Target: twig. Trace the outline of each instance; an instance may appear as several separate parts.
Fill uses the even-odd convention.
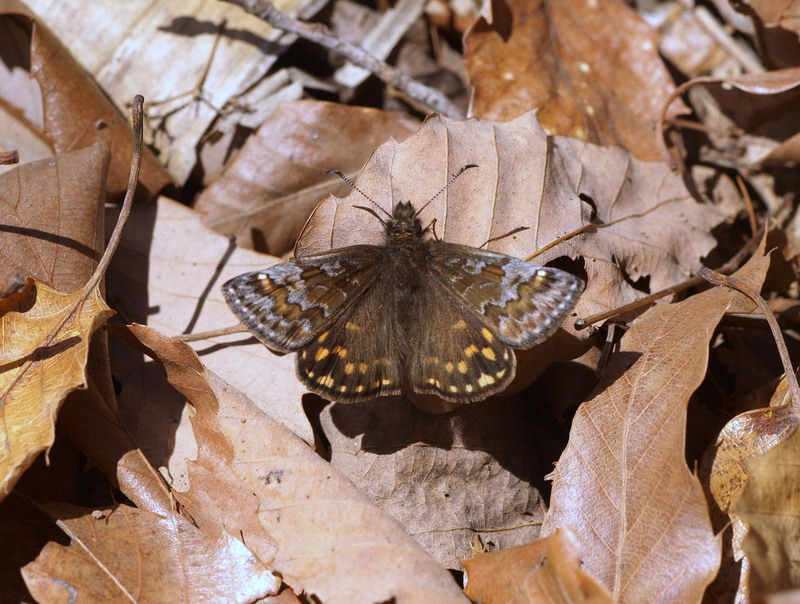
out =
[[[12,150],[8,151],[0,151],[0,165],[10,165],[19,163],[19,155],[17,150]]]
[[[340,55],[352,63],[369,71],[386,84],[399,91],[415,101],[420,103],[443,115],[455,119],[464,119],[464,113],[440,92],[418,82],[394,67],[378,59],[363,49],[338,37],[322,24],[305,23],[281,12],[266,0],[225,0],[266,21],[274,27],[296,35],[320,45]]]
[[[182,334],[174,337],[174,339],[185,342],[189,342],[209,339],[215,337],[238,333],[249,333],[247,329],[242,325],[240,324],[231,327],[190,334]]]
[[[736,174],[736,178],[737,184],[744,200],[749,219],[752,237],[755,237],[757,230],[757,222],[753,203],[746,186],[740,174]]]
[[[702,6],[697,6],[694,11],[694,16],[698,24],[713,38],[726,54],[738,62],[745,72],[750,73],[763,73],[765,69],[753,52],[748,51],[743,47],[722,27],[708,10]]]
[[[724,286],[735,290],[747,296],[757,304],[770,326],[784,369],[790,394],[792,398],[793,413],[800,413],[800,390],[792,363],[780,328],[774,315],[766,302],[755,289],[735,278],[726,276],[704,267],[698,271],[698,276],[717,286]]]
[[[581,330],[591,325],[650,304],[668,295],[680,292],[703,283],[703,278],[697,276],[655,293],[630,303],[589,317],[576,319],[574,324],[575,330]],[[749,241],[735,256],[719,269],[720,273],[732,272],[738,268],[739,263],[756,247],[761,238],[760,234]]]

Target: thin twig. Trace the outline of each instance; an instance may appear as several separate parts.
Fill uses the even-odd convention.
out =
[[[756,290],[750,286],[735,278],[723,275],[703,266],[698,272],[698,276],[717,286],[724,286],[736,290],[753,300],[759,307],[770,326],[785,372],[788,388],[792,398],[793,412],[800,413],[800,389],[782,332],[774,315],[766,302]]]
[[[415,80],[394,67],[378,59],[363,49],[338,37],[322,24],[301,22],[281,12],[266,0],[225,0],[239,6],[249,13],[263,19],[276,28],[296,35],[320,45],[340,55],[352,63],[369,71],[382,81],[415,101],[427,106],[436,112],[454,119],[464,119],[464,113],[442,93]]]
[[[700,277],[693,277],[670,287],[630,303],[589,317],[576,319],[574,326],[576,330],[581,330],[593,324],[637,309],[655,302],[659,299],[671,294],[675,294],[703,283],[704,279]],[[735,271],[741,262],[757,245],[761,238],[761,234],[752,239],[729,261],[719,269],[719,273],[727,273]]]
[[[250,333],[243,325],[239,324],[231,327],[189,334],[182,334],[174,337],[174,339],[185,342],[189,342],[209,339],[215,337],[238,333]]]
[[[744,201],[748,215],[752,235],[754,238],[758,229],[757,225],[757,221],[754,208],[753,203],[746,186],[740,174],[736,174],[736,180]]]

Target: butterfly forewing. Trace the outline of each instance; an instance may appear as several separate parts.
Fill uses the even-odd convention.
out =
[[[544,340],[554,332],[574,306],[584,286],[583,280],[558,269],[536,266],[524,261],[505,255],[455,244],[441,242],[431,246],[431,267],[447,290],[464,302],[465,308],[474,313],[478,318],[498,339],[515,348],[528,348]]]
[[[320,255],[304,257],[282,263],[263,270],[243,274],[223,284],[223,294],[230,307],[250,331],[267,346],[280,352],[291,352],[303,349],[316,339],[338,316],[361,296],[374,278],[377,268],[375,260],[380,249],[376,246],[360,245]]]

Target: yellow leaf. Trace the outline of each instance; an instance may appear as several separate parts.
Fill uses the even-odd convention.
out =
[[[91,334],[113,314],[95,287],[87,297],[83,290],[68,294],[60,293],[34,280],[31,285],[19,293],[0,301],[0,500],[8,494],[19,477],[30,465],[38,454],[53,444],[56,414],[69,391],[85,386],[85,370]]]

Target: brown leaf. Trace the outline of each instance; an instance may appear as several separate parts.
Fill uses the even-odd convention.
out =
[[[660,133],[654,128],[663,103],[674,87],[668,72],[657,52],[657,34],[622,0],[597,0],[587,3],[580,0],[528,2],[524,0],[505,0],[492,3],[491,22],[481,17],[466,37],[465,61],[474,91],[472,115],[505,122],[536,108],[543,127],[550,133],[568,136],[598,144],[623,146],[639,159],[655,161],[661,159]]]
[[[102,223],[104,185],[110,155],[102,143],[55,158],[22,165],[0,176],[0,223],[4,225],[0,232],[0,246],[3,250],[4,261],[0,270],[0,282],[6,283],[15,272],[34,278],[62,292],[74,292],[87,282],[93,271],[104,245]]]
[[[29,589],[38,602],[73,601],[128,601],[155,602],[178,601],[192,602],[205,601],[251,602],[277,593],[282,580],[260,564],[240,541],[224,533],[214,536],[204,534],[185,519],[175,513],[165,517],[124,505],[108,510],[94,510],[63,504],[49,504],[45,510],[59,519],[58,524],[73,540],[68,548],[50,541],[35,561],[23,567],[22,573]]]
[[[375,504],[398,520],[423,548],[447,568],[460,569],[459,559],[466,556],[476,535],[497,549],[529,543],[538,537],[544,514],[544,503],[539,492],[544,463],[539,456],[549,428],[532,407],[546,403],[539,397],[500,397],[490,404],[468,405],[447,414],[423,414],[411,405],[381,399],[357,405],[328,405],[320,412],[320,426],[330,446],[330,463],[344,474]]]
[[[0,4],[0,19],[18,19],[20,15],[32,23],[30,42],[30,71],[41,89],[44,122],[29,124],[36,129],[41,129],[41,136],[51,143],[56,155],[89,146],[100,139],[113,151],[110,163],[106,188],[109,197],[123,194],[127,186],[130,161],[133,151],[133,133],[127,119],[123,117],[91,77],[43,22],[19,0],[3,0]],[[153,195],[172,180],[149,149],[145,149],[139,182]]]
[[[276,263],[279,259],[247,250],[234,248],[229,240],[202,225],[200,214],[162,196],[155,204],[141,204],[134,207],[118,250],[108,272],[108,295],[128,320],[147,323],[170,334],[195,333],[237,325],[237,320],[223,299],[220,287],[225,281],[243,272],[262,269]],[[192,342],[206,365],[229,383],[253,399],[258,406],[309,442],[313,442],[313,434],[299,402],[305,389],[296,378],[294,356],[277,356],[245,332]],[[122,412],[131,430],[156,467],[172,449],[160,437],[163,430],[170,430],[180,417],[183,400],[174,406],[166,405],[160,395],[144,396],[133,384],[139,383],[154,370],[143,365],[141,354],[119,349],[113,341],[116,377],[127,386],[119,395]]]
[[[800,3],[795,0],[744,0],[740,2],[731,3],[733,7],[751,19],[755,29],[755,40],[761,60],[772,68],[795,67],[800,60],[800,17]]]
[[[611,604],[613,600],[607,590],[581,569],[579,542],[571,530],[565,527],[556,531],[553,535],[530,544],[488,553],[480,553],[475,558],[463,561],[467,576],[465,594],[473,600],[484,604],[501,603],[579,603]]]
[[[712,91],[720,109],[730,122],[726,125],[730,129],[731,123],[746,132],[745,137],[740,133],[733,133],[729,140],[724,137],[713,138],[717,147],[730,146],[737,155],[745,155],[741,161],[751,164],[782,165],[800,161],[800,72],[800,67],[769,72],[748,74],[721,79],[717,82],[710,82],[700,79],[683,84],[687,87],[701,83]]]
[[[66,394],[86,384],[85,372],[90,336],[113,313],[105,303],[96,287],[87,295],[81,290],[71,294],[62,294],[34,280],[31,287],[0,302],[0,397],[3,403],[0,409],[0,498],[6,497],[19,477],[39,453],[53,445],[56,415]]]
[[[489,243],[488,249],[524,258],[565,235],[584,227],[584,231],[532,259],[538,265],[564,257],[583,260],[588,283],[575,312],[581,317],[618,307],[645,294],[630,283],[649,278],[649,292],[658,291],[688,278],[717,242],[708,232],[724,218],[716,208],[695,202],[676,173],[660,162],[640,162],[618,148],[603,148],[566,137],[548,137],[530,113],[512,122],[497,123],[481,120],[452,121],[438,116],[429,118],[415,134],[401,143],[390,141],[378,148],[359,176],[357,185],[388,211],[398,201],[409,200],[418,208],[436,194],[458,168],[469,162],[480,166],[465,173],[420,214],[423,227],[434,219],[439,238],[475,247],[524,225],[528,230]],[[354,206],[366,203],[355,191],[343,199],[328,197],[316,208],[296,246],[298,257],[358,243],[383,244],[385,232],[375,218]]]
[[[706,373],[709,340],[722,315],[744,303],[740,295],[717,288],[692,297],[680,303],[654,307],[633,323],[622,339],[619,353],[614,355],[593,398],[580,407],[572,425],[569,444],[559,460],[554,475],[553,496],[542,534],[550,534],[556,527],[572,526],[584,547],[584,567],[611,590],[615,599],[634,602],[673,601],[698,601],[716,573],[720,560],[720,543],[714,536],[701,486],[684,462],[686,405]],[[762,248],[735,276],[758,289],[769,265]]]
[[[333,190],[341,193],[350,190],[347,185],[334,176],[325,174],[325,170],[336,169],[352,175],[360,167],[376,147],[391,137],[401,140],[412,133],[415,125],[401,116],[368,108],[313,101],[298,101],[284,104],[266,120],[227,167],[223,176],[201,193],[195,206],[198,211],[207,213],[204,224],[224,234],[236,236],[237,245],[280,255],[292,249],[299,233],[311,212],[323,195]]]
[[[249,400],[204,369],[188,345],[171,340],[144,326],[132,326],[129,331],[167,368],[169,382],[191,401],[196,410],[194,423],[199,452],[197,460],[190,464],[190,490],[176,494],[194,517],[203,519],[203,529],[209,530],[208,522],[235,535],[241,534],[249,547],[252,533],[258,545],[250,546],[261,560],[274,554],[271,550],[261,550],[271,536],[277,548],[271,566],[283,574],[292,585],[299,581],[307,592],[326,602],[384,601],[455,602],[465,601],[448,572],[420,549],[399,523],[371,504],[347,479],[287,429],[270,419]]]
[[[742,547],[748,559],[750,567],[749,591],[753,599],[765,594],[800,587],[800,541],[796,538],[800,531],[800,453],[800,434],[795,430],[788,438],[749,462],[749,474],[746,486],[734,510],[750,527],[742,542]]]

